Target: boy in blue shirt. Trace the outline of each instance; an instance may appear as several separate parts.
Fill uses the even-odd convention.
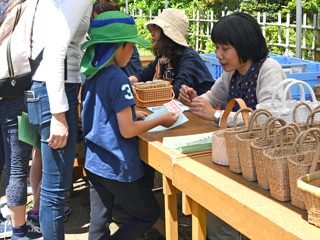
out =
[[[137,28],[133,19],[130,15],[117,11],[110,11],[98,15],[91,23],[91,41],[86,42],[81,49],[87,48],[81,63],[81,72],[88,77],[82,89],[82,101],[83,105],[82,116],[82,122],[86,153],[85,167],[90,184],[90,199],[91,205],[89,239],[110,239],[109,225],[112,218],[112,208],[115,198],[132,217],[118,229],[111,239],[127,240],[139,238],[144,232],[156,222],[160,215],[160,210],[156,200],[144,177],[144,166],[139,156],[138,142],[136,136],[143,133],[156,126],[161,125],[168,127],[173,125],[179,117],[168,112],[158,117],[148,121],[137,121],[137,119],[144,119],[146,114],[142,112],[136,112],[134,97],[129,79],[120,68],[126,65],[133,52],[133,46],[137,43],[145,47],[150,43],[138,36]]]

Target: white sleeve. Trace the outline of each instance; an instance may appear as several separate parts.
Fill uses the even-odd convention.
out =
[[[47,85],[51,113],[59,113],[67,111],[69,108],[67,99],[64,88],[64,61],[69,46],[73,38],[77,32],[82,21],[86,14],[88,9],[92,4],[92,0],[66,0],[56,1],[53,0],[49,1],[44,1],[46,10],[50,8],[51,13],[46,22],[46,28],[51,30],[46,32],[47,33],[43,59],[40,66],[47,71],[45,80]],[[85,34],[87,29],[82,33]]]

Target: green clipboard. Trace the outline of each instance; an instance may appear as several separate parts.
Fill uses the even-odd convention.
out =
[[[40,135],[36,126],[30,123],[29,120],[28,114],[24,112],[22,112],[21,116],[18,116],[18,136],[19,140],[27,143],[33,146],[38,150],[41,151],[41,146]]]

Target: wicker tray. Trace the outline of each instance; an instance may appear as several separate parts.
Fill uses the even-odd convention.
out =
[[[157,106],[169,102],[173,99],[175,95],[172,89],[172,85],[171,85],[167,87],[156,88],[146,89],[140,89],[133,86],[132,86],[136,103],[137,106],[142,107]]]

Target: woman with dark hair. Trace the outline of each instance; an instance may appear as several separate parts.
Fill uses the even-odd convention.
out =
[[[277,84],[287,78],[281,66],[276,60],[268,57],[268,49],[258,23],[253,17],[248,14],[240,12],[237,12],[221,18],[215,25],[212,30],[211,37],[216,46],[216,55],[224,70],[221,76],[207,93],[198,96],[195,90],[187,86],[183,85],[180,91],[179,100],[186,105],[190,106],[190,110],[196,115],[207,120],[211,120],[219,123],[221,111],[213,109],[227,102],[234,98],[242,98],[248,107],[255,109],[258,103],[270,101],[273,91]],[[240,240],[240,233],[213,214],[209,212],[207,214],[207,239],[224,240]],[[234,113],[230,113],[228,119],[228,126],[232,126]],[[277,98],[279,101],[283,93],[284,88],[278,91]],[[238,124],[241,124],[241,115],[238,119]],[[237,110],[237,106],[233,110]]]
[[[155,79],[172,79],[172,85],[175,96],[179,96],[179,90],[183,84],[192,87],[198,94],[202,94],[210,89],[214,82],[212,76],[197,52],[189,48],[185,36],[187,34],[189,23],[187,16],[181,11],[177,9],[165,9],[158,17],[150,21],[145,24],[152,35],[153,45],[153,52],[156,57],[156,59],[152,62],[139,73],[134,75],[129,78],[131,83],[149,81]]]
[[[218,124],[222,113],[220,110],[214,110],[223,103],[229,102],[232,98],[242,98],[248,107],[255,109],[258,103],[271,101],[272,92],[277,84],[287,78],[281,66],[276,60],[268,57],[268,50],[265,39],[262,34],[260,27],[256,20],[247,13],[237,12],[221,18],[212,29],[211,38],[216,47],[216,55],[224,71],[220,78],[216,82],[208,92],[198,97],[198,95],[194,89],[184,85],[180,90],[179,100],[186,105],[191,107],[191,111],[196,115],[207,120],[213,120]],[[232,125],[233,118],[234,114],[230,114],[228,118],[228,126]],[[284,88],[278,90],[277,99],[279,99],[283,93]],[[241,121],[241,115],[237,121]],[[232,110],[236,111],[237,107]]]

